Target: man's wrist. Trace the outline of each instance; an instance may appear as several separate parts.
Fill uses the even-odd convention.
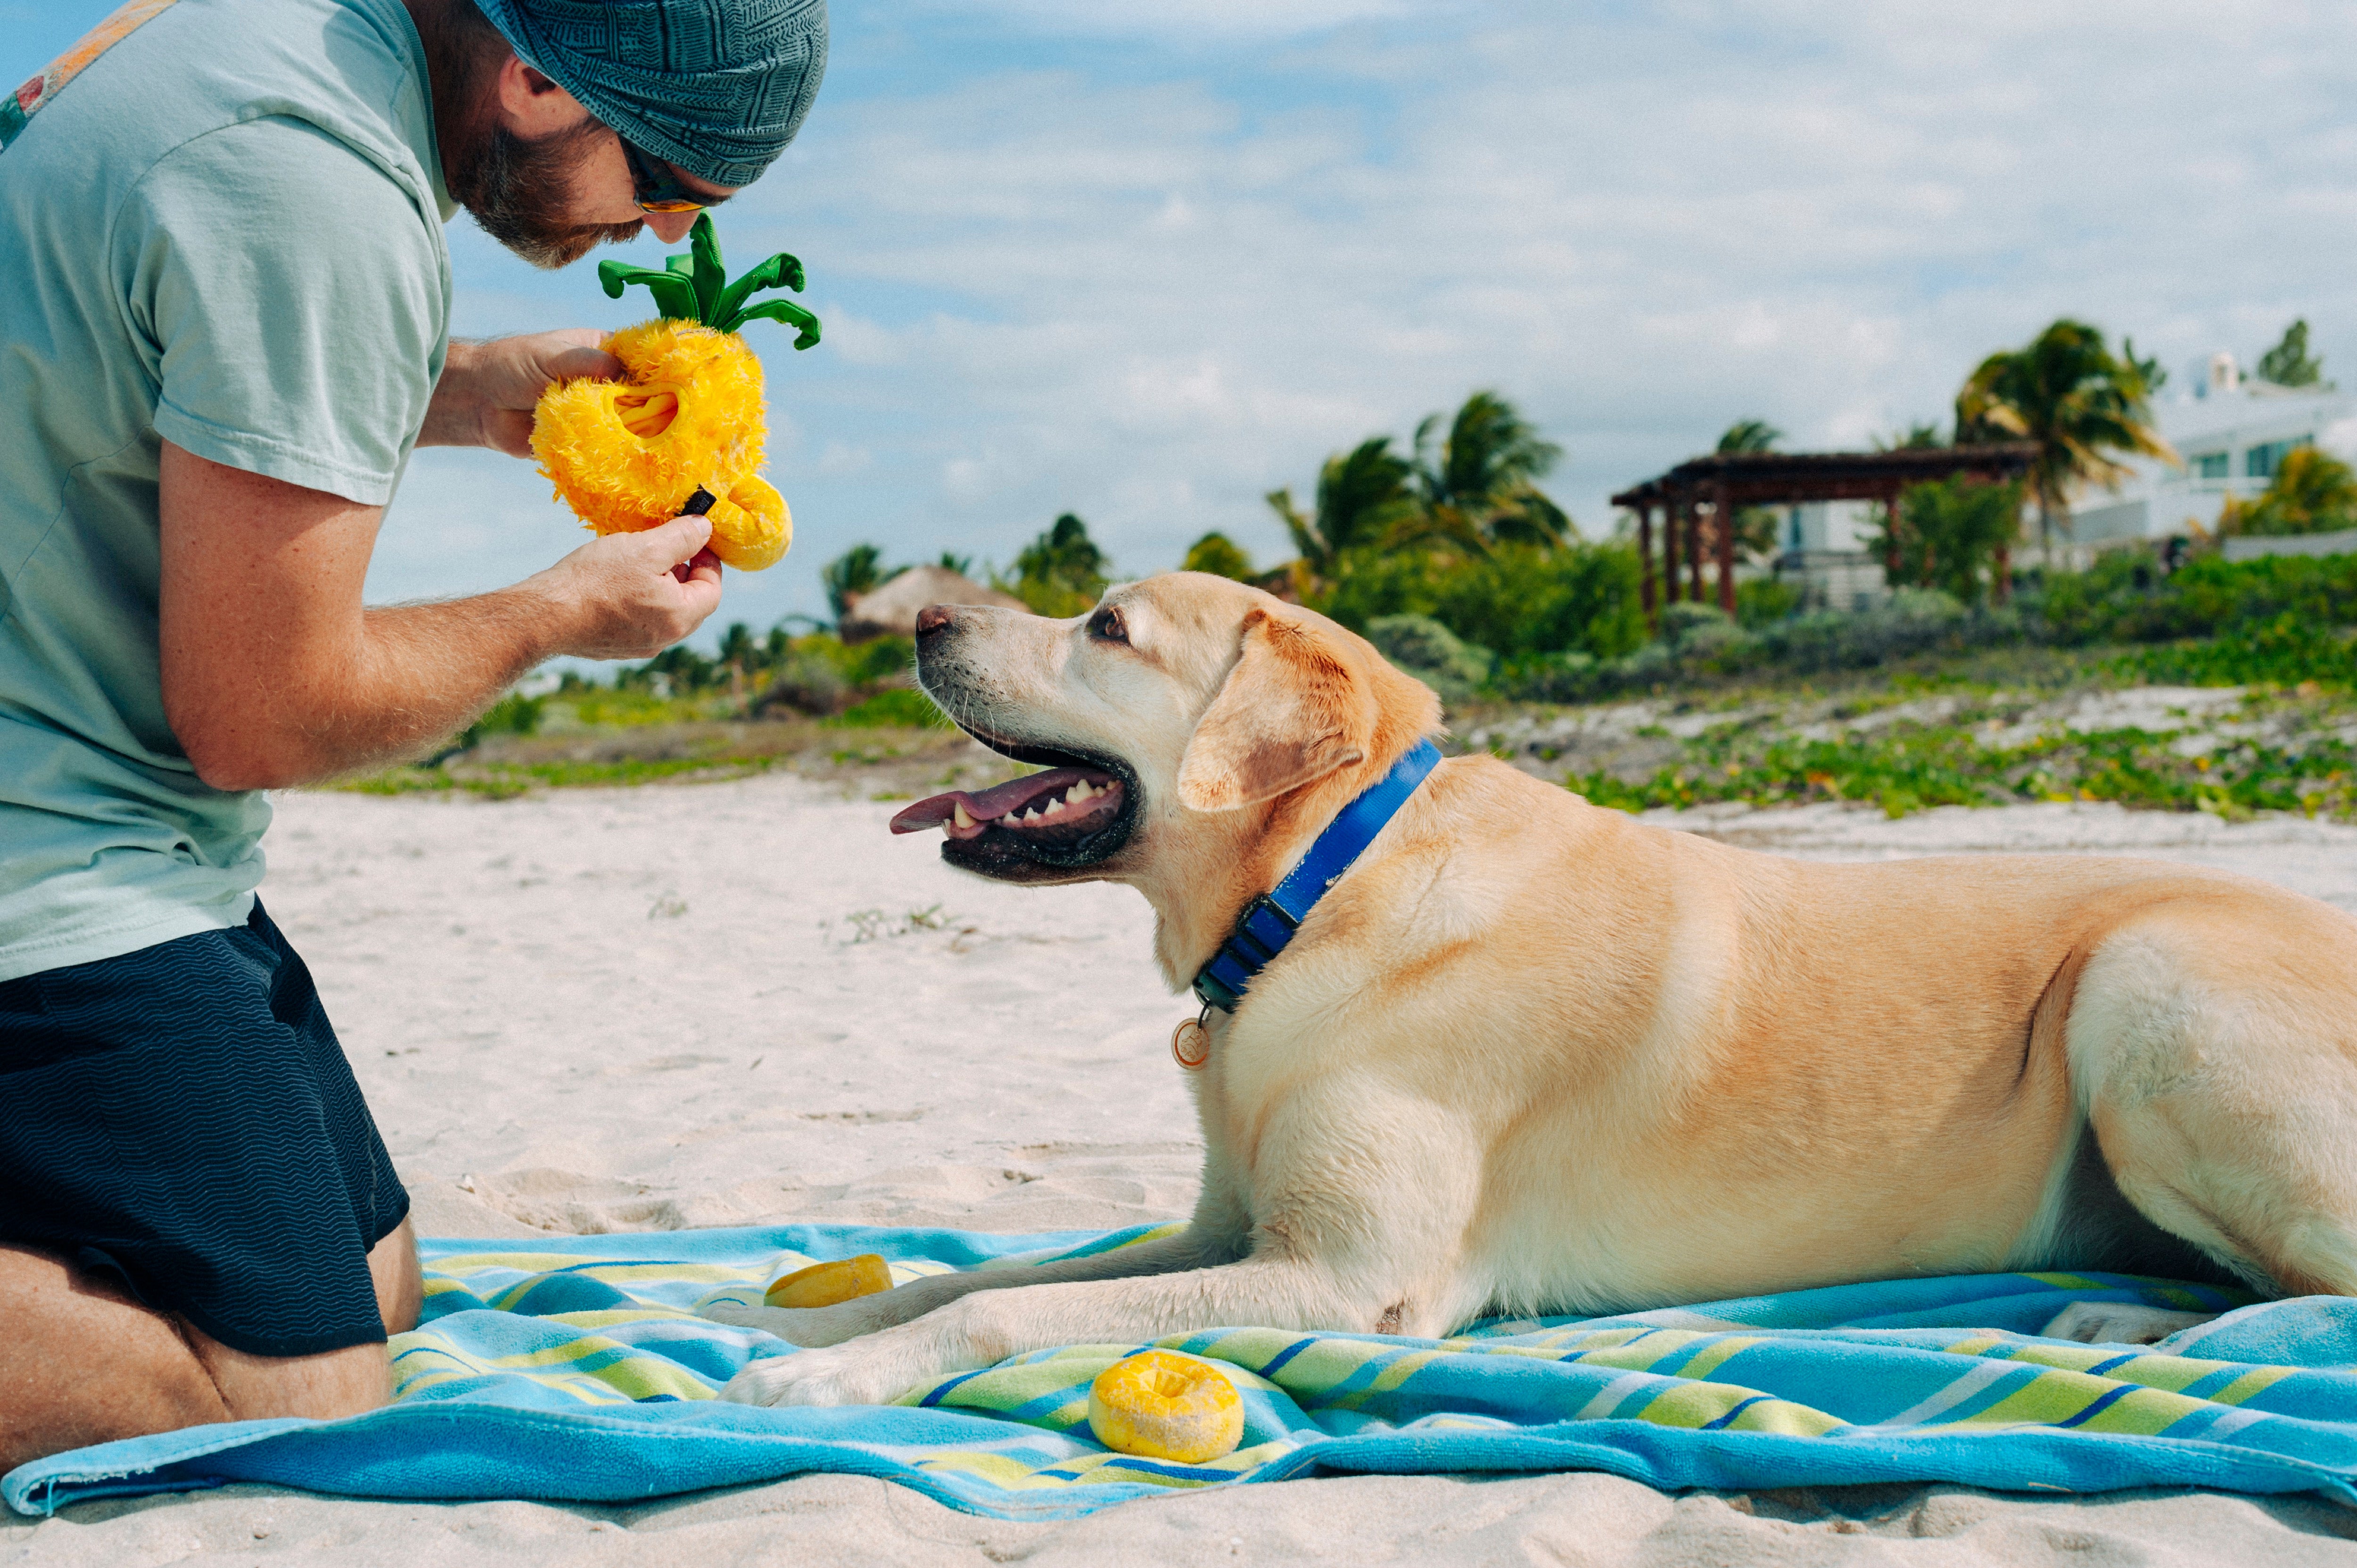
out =
[[[416,443],[419,446],[479,446],[486,444],[479,372],[486,345],[478,341],[453,338],[447,346],[445,362]]]
[[[559,566],[553,566],[490,596],[505,602],[511,609],[526,643],[526,669],[573,651],[584,639],[586,614],[581,596],[570,589]]]

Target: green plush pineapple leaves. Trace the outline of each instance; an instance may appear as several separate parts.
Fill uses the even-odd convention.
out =
[[[708,213],[700,213],[691,232],[691,252],[668,258],[665,270],[658,271],[612,260],[599,263],[598,279],[608,298],[619,298],[630,285],[646,285],[666,318],[693,320],[725,333],[737,331],[746,321],[756,318],[774,319],[796,328],[795,349],[806,349],[820,341],[821,323],[811,311],[785,300],[770,300],[748,306],[745,301],[756,291],[783,286],[800,292],[807,282],[802,263],[791,254],[775,254],[732,283],[726,278],[715,228]]]

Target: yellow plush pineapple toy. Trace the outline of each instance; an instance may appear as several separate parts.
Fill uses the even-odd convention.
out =
[[[690,253],[668,258],[664,272],[604,261],[597,273],[608,297],[619,298],[631,284],[648,286],[662,317],[614,333],[602,346],[626,367],[624,381],[574,380],[551,386],[535,407],[532,447],[560,498],[597,533],[643,531],[686,513],[703,512],[713,523],[710,549],[725,564],[757,571],[780,560],[791,545],[792,524],[782,495],[758,474],[765,459],[761,365],[737,330],[749,318],[773,318],[796,328],[795,349],[806,349],[820,341],[820,321],[805,308],[782,299],[747,304],[759,289],[805,286],[802,265],[791,254],[776,254],[732,283],[726,279],[712,220],[705,212],[692,228]]]

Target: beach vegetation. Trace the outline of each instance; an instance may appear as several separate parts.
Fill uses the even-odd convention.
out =
[[[1834,737],[1804,738],[1770,725],[1730,725],[1684,743],[1678,759],[1632,781],[1601,770],[1566,781],[1594,803],[1632,811],[1738,801],[1757,807],[1839,800],[1869,802],[1893,817],[1937,806],[1985,806],[2043,801],[2108,801],[2134,807],[2245,816],[2262,810],[2343,818],[2357,814],[2357,754],[2346,741],[2322,736],[2289,746],[2238,737],[2190,755],[2176,736],[2131,727],[2084,733],[2043,734],[2013,745],[1996,744],[1977,726],[1900,723],[1871,730],[1854,727]]]

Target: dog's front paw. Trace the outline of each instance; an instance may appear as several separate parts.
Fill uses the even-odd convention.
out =
[[[904,1375],[892,1365],[897,1357],[863,1354],[856,1347],[803,1350],[758,1360],[742,1369],[719,1393],[722,1400],[763,1406],[796,1405],[824,1406],[886,1403],[919,1380],[920,1373]]]
[[[699,1308],[700,1315],[709,1320],[737,1326],[759,1329],[803,1348],[834,1346],[867,1331],[873,1326],[866,1319],[867,1315],[854,1310],[857,1302],[820,1308],[794,1309],[718,1302]]]

